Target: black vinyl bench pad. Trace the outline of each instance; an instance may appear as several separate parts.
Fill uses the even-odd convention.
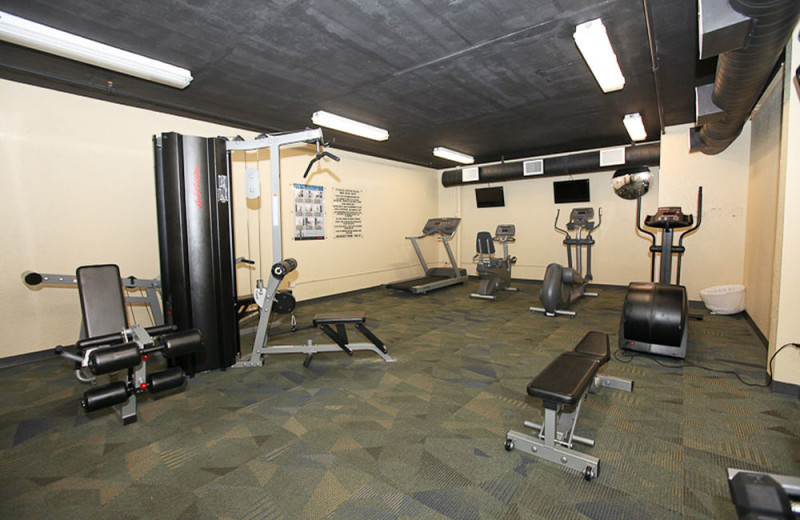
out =
[[[597,358],[601,365],[605,364],[610,358],[609,339],[607,334],[596,331],[591,331],[586,334],[576,346],[573,351],[577,353]]]
[[[314,326],[318,326],[322,324],[353,323],[364,323],[366,319],[365,313],[362,311],[353,311],[349,312],[321,313],[314,315],[313,322]]]
[[[574,352],[566,352],[557,357],[528,384],[527,391],[529,395],[543,399],[547,408],[555,408],[556,404],[574,405],[579,402],[591,383],[600,366],[598,359]]]

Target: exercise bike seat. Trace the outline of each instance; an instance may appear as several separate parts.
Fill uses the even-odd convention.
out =
[[[543,399],[545,407],[555,409],[559,404],[571,406],[579,402],[592,382],[601,364],[597,358],[574,352],[565,352],[558,356],[527,385],[527,392],[530,396]]]

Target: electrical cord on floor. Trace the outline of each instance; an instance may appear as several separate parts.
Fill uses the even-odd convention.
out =
[[[629,363],[636,357],[644,357],[652,360],[659,365],[666,368],[675,368],[694,367],[711,372],[716,373],[733,375],[742,383],[748,386],[755,387],[769,387],[772,381],[773,362],[777,354],[787,347],[792,346],[796,348],[800,348],[800,344],[791,342],[783,345],[774,352],[768,362],[767,382],[763,384],[745,381],[739,373],[733,370],[724,370],[711,368],[686,360],[680,361],[676,363],[666,363],[660,360],[642,353],[624,352],[618,348],[614,353],[614,359],[619,362],[624,363]]]

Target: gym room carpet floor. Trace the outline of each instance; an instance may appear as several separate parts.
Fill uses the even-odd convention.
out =
[[[588,483],[581,475],[503,447],[507,430],[524,431],[523,420],[542,421],[542,401],[527,397],[526,385],[553,357],[572,348],[588,330],[608,332],[614,352],[624,289],[600,287],[600,297],[579,300],[577,318],[546,318],[527,311],[537,300],[539,284],[520,282],[520,293],[503,293],[499,302],[469,299],[477,281],[419,296],[379,288],[297,306],[298,324],[308,324],[314,313],[363,309],[373,330],[386,344],[397,363],[386,363],[370,352],[317,355],[307,370],[301,354],[269,357],[262,368],[215,371],[192,378],[183,392],[139,400],[139,422],[124,427],[110,410],[84,415],[77,400],[87,387],[74,380],[71,363],[59,358],[0,370],[0,519],[348,519],[610,519],[735,518],[726,481],[726,467],[800,475],[800,406],[799,399],[744,385],[727,371],[735,371],[749,382],[764,383],[765,349],[743,317],[704,315],[704,321],[691,321],[688,361],[717,373],[664,358],[615,356],[600,371],[636,381],[633,394],[606,389],[588,397],[575,430],[597,442],[593,448],[577,445],[578,450],[601,458],[599,477]],[[308,335],[328,342],[314,329],[275,338],[278,344],[301,344]]]

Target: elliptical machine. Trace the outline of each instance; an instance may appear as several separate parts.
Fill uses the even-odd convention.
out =
[[[497,300],[495,292],[500,290],[511,291],[518,291],[518,288],[510,287],[512,266],[518,259],[509,255],[508,244],[515,242],[515,225],[497,225],[494,238],[488,231],[482,231],[477,234],[476,243],[476,252],[472,261],[478,261],[477,271],[480,281],[478,293],[471,293],[469,297],[482,299]],[[495,249],[493,241],[503,245],[503,258],[495,258]]]
[[[650,236],[652,243],[649,249],[651,253],[651,283],[630,283],[625,297],[619,329],[619,347],[624,349],[685,359],[688,340],[688,301],[686,288],[680,284],[681,259],[684,252],[683,239],[700,227],[702,216],[702,187],[698,189],[697,217],[695,222],[693,216],[684,214],[680,207],[660,207],[655,214],[646,216],[643,225],[661,230],[661,244],[657,244],[656,235],[641,227],[641,197],[637,198],[637,229]],[[677,253],[676,282],[672,285],[672,255]],[[659,282],[655,283],[655,257],[660,254]],[[677,247],[673,244],[675,229],[687,229],[679,235]]]
[[[594,210],[590,207],[572,209],[566,230],[558,227],[559,209],[557,213],[554,225],[556,230],[564,234],[565,238],[562,243],[567,246],[568,267],[564,267],[557,263],[550,263],[546,270],[540,297],[543,307],[530,307],[531,312],[541,312],[550,317],[561,315],[575,316],[577,312],[566,310],[572,303],[582,296],[597,296],[597,293],[586,292],[586,286],[593,278],[591,270],[591,248],[595,243],[591,233],[599,228],[602,222],[602,208],[598,208],[598,221],[596,226],[592,220],[594,216]],[[583,274],[582,247],[586,247],[586,270]],[[573,268],[572,253],[572,246],[575,246],[576,258],[575,268]],[[574,236],[570,235],[570,231],[574,232]],[[582,236],[584,229],[587,234]]]

